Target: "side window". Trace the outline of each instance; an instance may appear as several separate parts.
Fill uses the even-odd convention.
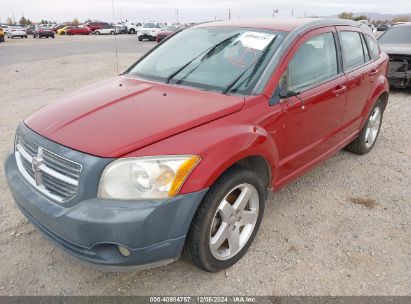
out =
[[[344,65],[345,70],[347,70],[365,63],[365,59],[363,47],[361,39],[360,33],[356,32],[342,31],[344,32],[340,32],[341,44],[343,53]]]
[[[371,56],[369,52],[368,48],[364,39],[365,39],[363,34],[360,34],[361,39],[363,48],[363,50],[366,61],[367,62],[371,60]]]
[[[326,80],[330,79],[338,74],[338,70],[337,55],[333,33],[326,33],[314,37],[304,43],[297,52],[288,67],[288,91],[300,91],[305,88],[324,82]]]
[[[380,56],[380,50],[378,45],[376,41],[371,37],[367,35],[365,35],[365,37],[368,47],[370,54],[372,59],[378,59]]]

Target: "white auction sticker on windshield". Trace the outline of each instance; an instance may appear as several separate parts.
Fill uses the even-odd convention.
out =
[[[248,31],[238,37],[236,41],[240,41],[244,47],[250,48],[258,50],[262,50],[266,48],[269,44],[275,37],[277,35],[273,34],[270,34],[258,32],[254,32]]]

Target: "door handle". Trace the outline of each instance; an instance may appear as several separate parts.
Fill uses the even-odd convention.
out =
[[[370,73],[367,75],[372,76],[374,76],[378,74],[379,70],[377,69],[372,69]]]
[[[338,96],[346,92],[347,91],[347,87],[344,85],[341,85],[337,86],[333,91],[332,89],[332,93],[336,96]]]

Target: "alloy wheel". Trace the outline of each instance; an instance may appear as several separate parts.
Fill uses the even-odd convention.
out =
[[[255,186],[245,183],[232,188],[220,203],[215,213],[212,221],[209,242],[210,251],[215,258],[219,260],[226,260],[231,258],[237,254],[246,244],[252,234],[257,222],[259,211],[259,196]]]
[[[382,115],[381,114],[381,110],[379,107],[375,107],[372,113],[369,118],[365,134],[365,145],[367,149],[371,147],[374,143],[377,137],[380,127]]]

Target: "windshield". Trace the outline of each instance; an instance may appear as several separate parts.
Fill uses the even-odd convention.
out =
[[[285,36],[285,32],[277,32],[269,30],[238,28],[212,28],[191,28],[185,30],[168,40],[131,68],[128,74],[151,80],[194,87],[202,89],[227,93],[228,91],[242,94],[246,93],[257,76],[261,72]]]
[[[392,27],[381,36],[378,40],[379,43],[392,44],[411,44],[411,26],[401,26],[395,27],[396,26]]]
[[[156,23],[145,23],[143,26],[143,28],[160,28],[160,25]]]

